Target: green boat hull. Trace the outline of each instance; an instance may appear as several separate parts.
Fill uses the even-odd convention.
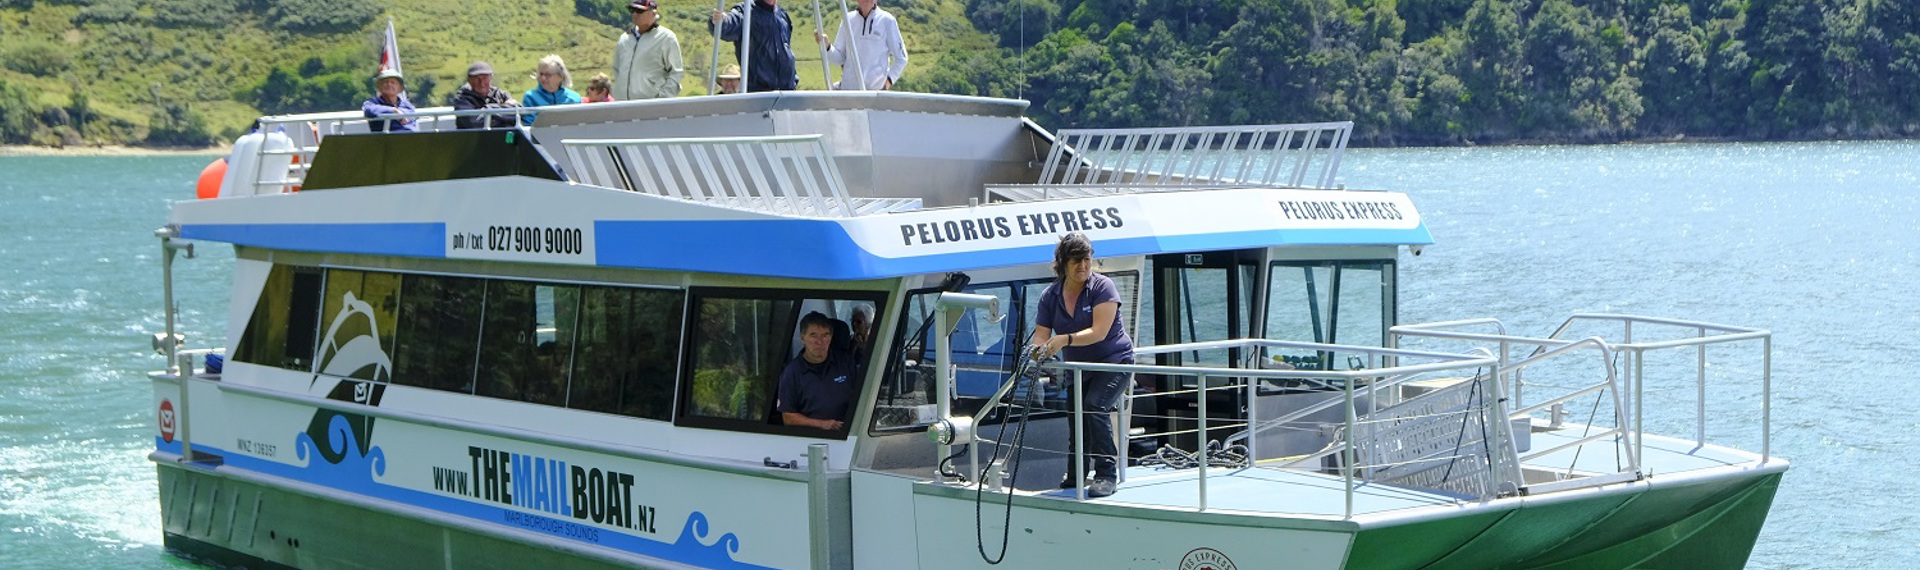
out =
[[[1357,570],[1487,570],[1520,569],[1564,570],[1669,569],[1710,570],[1744,568],[1785,472],[1775,471],[1752,477],[1722,477],[1669,486],[1655,485],[1636,493],[1599,493],[1576,500],[1527,502],[1515,508],[1362,530],[1356,535],[1345,567]]]

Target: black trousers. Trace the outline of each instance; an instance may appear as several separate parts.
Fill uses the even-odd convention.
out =
[[[1085,452],[1089,465],[1082,465],[1080,472],[1084,473],[1089,467],[1094,471],[1096,478],[1115,478],[1117,474],[1118,447],[1113,429],[1114,412],[1131,381],[1131,373],[1086,371],[1082,373],[1085,392],[1082,401],[1082,428],[1078,435],[1070,428],[1067,451],[1069,457],[1067,478],[1074,478],[1072,454],[1077,435],[1085,441]]]

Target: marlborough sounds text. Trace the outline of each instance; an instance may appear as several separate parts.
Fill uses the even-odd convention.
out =
[[[899,226],[904,245],[909,246],[1005,238],[1015,236],[1050,235],[1069,232],[1119,228],[1125,225],[1118,207],[1086,209],[905,224]]]

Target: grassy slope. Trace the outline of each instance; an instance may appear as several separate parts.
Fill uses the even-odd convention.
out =
[[[431,74],[438,84],[434,104],[462,81],[466,65],[475,60],[489,60],[497,71],[495,85],[518,94],[535,85],[530,73],[536,59],[553,52],[567,60],[579,90],[594,73],[608,70],[619,29],[576,15],[572,0],[386,0],[386,14],[357,31],[331,34],[296,34],[268,27],[257,14],[239,14],[227,26],[163,28],[133,23],[71,23],[79,7],[41,2],[25,10],[0,8],[0,55],[25,42],[53,42],[65,49],[73,65],[59,77],[36,77],[0,67],[0,80],[29,89],[45,104],[66,106],[75,87],[85,90],[96,113],[144,127],[156,111],[154,96],[192,102],[192,109],[206,117],[213,132],[231,135],[248,125],[260,112],[232,96],[236,88],[255,83],[275,65],[293,66],[310,56],[348,48],[365,54],[367,74],[374,72],[376,50],[388,16],[395,21],[402,62],[410,81]],[[964,19],[964,0],[883,0],[882,5],[899,17],[911,57],[910,76],[938,62],[945,51],[987,49],[992,38],[976,30]],[[679,35],[688,69],[683,95],[704,94],[713,43],[703,21],[716,4],[665,0],[666,25]],[[822,89],[819,49],[811,40],[814,19],[811,2],[782,1],[794,19],[801,89]],[[838,25],[838,1],[822,2],[829,33]],[[731,44],[725,44],[721,59],[731,62]],[[358,100],[340,102],[340,109],[354,108]]]

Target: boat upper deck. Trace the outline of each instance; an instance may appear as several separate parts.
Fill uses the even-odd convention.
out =
[[[215,199],[177,203],[172,220],[183,237],[286,250],[513,261],[850,280],[1045,262],[1057,235],[1078,230],[1101,242],[1103,255],[1129,255],[1287,245],[1400,245],[1432,243],[1418,212],[1405,194],[1330,189],[1350,123],[1049,132],[1021,116],[1022,101],[888,92],[851,94],[806,92],[542,107],[531,129],[450,130],[450,118],[475,112],[424,111],[419,133],[372,134],[359,114],[337,113],[263,119],[286,142],[234,160],[240,172]]]

